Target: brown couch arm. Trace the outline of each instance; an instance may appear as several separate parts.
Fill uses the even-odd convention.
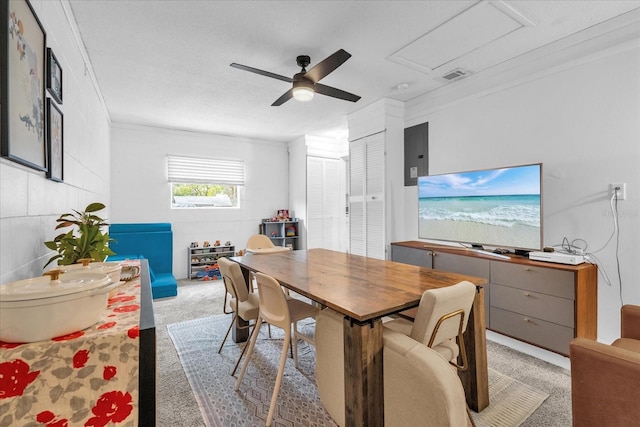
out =
[[[583,338],[576,338],[570,342],[570,352],[572,392],[572,406],[573,426],[578,427],[624,426],[635,425],[640,419],[640,405],[637,400],[640,395],[640,354],[621,348],[614,347]]]
[[[629,338],[636,339],[640,340],[640,306],[634,305],[623,305],[621,313],[621,338]]]

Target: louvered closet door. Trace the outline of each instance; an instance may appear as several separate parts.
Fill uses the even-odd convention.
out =
[[[327,249],[338,250],[342,247],[341,243],[344,239],[344,235],[341,235],[341,224],[343,216],[344,206],[344,195],[345,191],[343,182],[344,176],[344,165],[341,160],[333,159],[324,159],[323,166],[323,208],[323,247]]]
[[[384,160],[384,134],[378,134],[367,138],[366,142],[365,193],[365,228],[366,256],[381,259],[385,259],[384,216],[384,192],[385,180],[384,171],[385,167]]]
[[[341,180],[344,175],[342,161],[336,159],[312,157],[310,155],[307,159],[307,248],[322,248],[336,250],[340,250],[342,237],[340,227],[344,206],[344,188],[341,188]]]
[[[306,220],[307,224],[307,248],[321,248],[323,240],[323,201],[322,197],[323,191],[323,164],[322,159],[314,157],[307,157],[307,216]]]
[[[350,144],[350,175],[349,208],[349,233],[350,253],[357,255],[366,255],[365,246],[364,192],[365,172],[365,140],[358,140]]]
[[[385,259],[384,202],[384,134],[377,134],[351,143],[350,150],[350,253],[358,255],[362,255],[381,259]]]

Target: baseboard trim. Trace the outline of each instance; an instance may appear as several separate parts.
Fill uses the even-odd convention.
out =
[[[487,330],[486,335],[487,339],[497,343],[511,348],[515,350],[547,362],[565,369],[570,370],[570,360],[568,357],[560,355],[526,343],[506,336],[493,331]]]

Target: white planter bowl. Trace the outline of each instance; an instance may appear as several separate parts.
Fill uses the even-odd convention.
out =
[[[81,264],[75,264],[63,266],[58,266],[55,268],[64,273],[83,271],[92,273],[107,274],[113,283],[120,281],[120,276],[122,268],[121,264],[117,262],[92,262],[85,266]]]
[[[60,275],[59,280],[53,280],[49,277],[38,277],[0,285],[0,341],[18,343],[41,341],[68,334],[88,328],[99,320],[107,306],[109,291],[119,283],[112,283],[108,275],[80,271]]]

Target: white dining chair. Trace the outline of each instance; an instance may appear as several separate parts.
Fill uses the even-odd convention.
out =
[[[428,290],[423,293],[414,322],[404,318],[399,318],[385,322],[384,326],[409,336],[413,339],[424,344],[438,352],[460,370],[466,370],[468,365],[463,336],[476,293],[476,286],[468,281],[463,281],[455,285],[442,288]],[[462,360],[461,364],[456,363],[459,354]]]
[[[248,352],[234,388],[237,392],[241,384],[252,355],[260,329],[262,321],[283,329],[285,333],[279,365],[266,423],[270,427],[273,416],[286,362],[288,349],[291,342],[292,330],[293,326],[293,343],[294,365],[298,368],[298,358],[297,343],[298,339],[302,339],[314,345],[314,340],[299,332],[297,328],[297,322],[306,318],[314,318],[319,313],[319,309],[303,301],[296,299],[287,299],[279,283],[273,278],[261,273],[256,273],[255,277],[258,285],[259,307],[258,321],[251,335]]]
[[[257,234],[251,236],[247,242],[246,246],[246,250],[248,253],[259,254],[269,254],[281,252],[287,252],[291,249],[281,246],[276,246],[271,240],[268,236],[261,234]]]
[[[257,294],[249,291],[240,267],[236,262],[231,261],[222,256],[218,261],[220,271],[226,290],[223,311],[226,314],[234,313],[232,319],[218,350],[218,353],[220,353],[234,324],[238,318],[248,322],[254,321],[253,325],[250,323],[245,326],[238,326],[238,329],[247,329],[253,326],[258,319],[259,309],[259,298]],[[235,375],[238,366],[247,348],[246,344],[235,364],[231,375]],[[229,301],[226,300],[230,296]]]

